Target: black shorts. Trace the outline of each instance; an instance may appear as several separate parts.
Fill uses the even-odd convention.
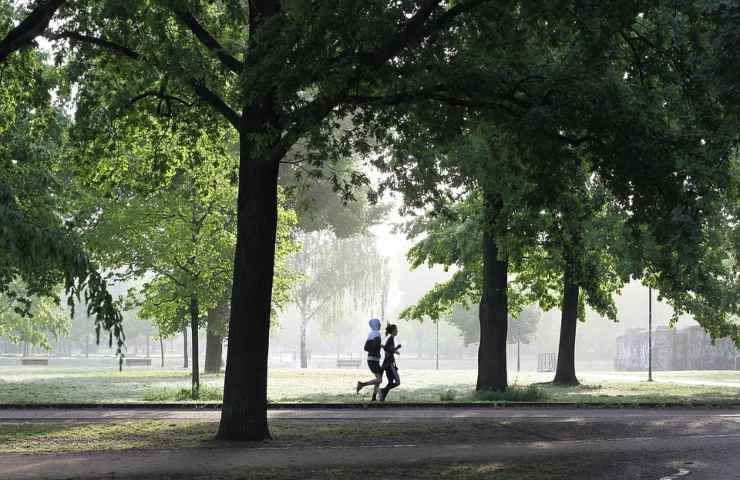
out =
[[[371,372],[375,374],[379,374],[383,371],[378,360],[368,360],[367,363],[369,368]]]

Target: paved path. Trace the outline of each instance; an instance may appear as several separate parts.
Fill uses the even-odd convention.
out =
[[[423,438],[397,445],[380,442],[353,446],[290,446],[278,442],[256,446],[233,445],[193,450],[157,450],[55,455],[0,455],[0,477],[4,480],[24,480],[124,478],[152,479],[165,478],[209,478],[230,472],[249,472],[262,467],[298,469],[310,469],[333,466],[377,465],[380,458],[384,464],[472,462],[556,465],[566,465],[574,473],[558,478],[589,479],[636,478],[643,479],[682,478],[673,475],[688,471],[692,480],[737,480],[740,476],[740,409],[506,409],[475,408],[435,409],[280,410],[269,413],[276,420],[334,421],[436,422],[488,422],[498,433],[485,441],[446,442],[439,438],[427,440]],[[76,422],[151,419],[217,421],[219,411],[187,410],[92,410],[0,410],[0,422]]]

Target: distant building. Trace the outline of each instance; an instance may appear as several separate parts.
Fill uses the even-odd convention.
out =
[[[740,352],[730,339],[718,339],[713,346],[709,336],[701,327],[695,326],[678,330],[665,327],[659,327],[652,333],[653,341],[652,358],[653,370],[735,370],[740,369]],[[625,335],[617,337],[616,344],[615,369],[629,371],[648,370],[648,331],[641,329],[628,329]]]

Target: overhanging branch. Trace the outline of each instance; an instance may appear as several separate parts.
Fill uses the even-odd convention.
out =
[[[200,98],[225,117],[234,128],[238,130],[239,126],[240,118],[238,114],[220,97],[202,83],[193,81],[192,86],[195,92]]]
[[[177,18],[188,27],[197,39],[213,54],[217,57],[226,68],[235,73],[240,74],[243,68],[244,64],[228,53],[224,47],[207,31],[189,11],[175,9],[174,12]]]
[[[102,38],[87,35],[72,31],[61,31],[59,32],[53,32],[46,35],[49,39],[55,40],[66,39],[75,42],[91,44],[107,50],[112,53],[130,58],[130,59],[138,61],[142,60],[142,55],[130,48]]]
[[[128,47],[102,38],[86,35],[71,31],[63,31],[49,34],[48,37],[55,40],[62,39],[66,39],[77,42],[91,44],[102,48],[114,54],[126,57],[136,61],[144,61],[143,55]],[[186,80],[198,97],[224,116],[235,128],[238,128],[239,120],[239,115],[220,97],[201,82],[194,80]]]
[[[403,49],[432,35],[446,27],[459,16],[476,8],[490,0],[472,0],[458,3],[434,19],[429,21],[440,6],[442,0],[425,0],[414,15],[409,19],[401,30],[386,43],[372,52],[361,56],[362,63],[371,66],[379,66],[400,53]]]
[[[34,39],[45,31],[51,19],[59,8],[65,3],[65,0],[48,0],[39,2],[34,10],[17,26],[10,31],[0,43],[0,63],[4,61],[7,56],[19,49],[31,43]]]

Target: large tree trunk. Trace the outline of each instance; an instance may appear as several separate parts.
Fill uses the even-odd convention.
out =
[[[193,296],[190,300],[190,314],[192,345],[192,398],[197,399],[199,395],[199,343],[198,332],[199,306],[198,299]]]
[[[241,131],[240,148],[239,190],[237,212],[237,235],[226,370],[225,374],[223,406],[218,436],[222,439],[256,441],[270,438],[267,422],[267,376],[269,335],[277,218],[277,196],[278,162],[268,154],[254,155],[251,149],[255,148],[253,139],[244,133],[245,129]],[[245,122],[249,120],[250,113],[245,113]],[[250,121],[260,121],[258,117]]]
[[[573,277],[571,273],[571,265],[566,265],[563,280],[563,298],[560,335],[557,364],[555,377],[553,383],[561,385],[578,385],[579,383],[575,371],[575,353],[576,331],[578,319],[579,293],[579,285],[573,281]]]
[[[308,318],[303,314],[301,318],[300,333],[300,368],[305,369],[307,368],[308,364],[307,341],[306,343]]]
[[[480,338],[478,357],[478,365],[477,390],[491,390],[503,392],[507,387],[507,322],[508,308],[507,285],[508,261],[498,259],[498,249],[492,227],[498,213],[495,203],[489,200],[486,208],[489,225],[484,228],[483,237],[483,268],[484,272],[483,291],[479,308]]]

